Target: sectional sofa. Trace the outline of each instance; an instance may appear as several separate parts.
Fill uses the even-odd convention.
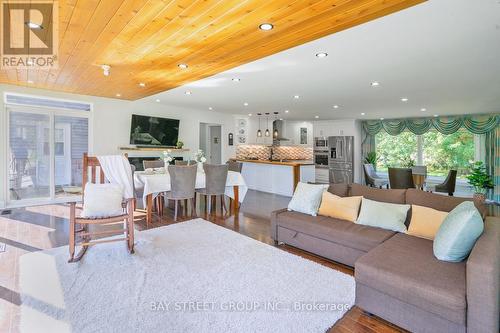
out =
[[[356,305],[368,312],[376,315],[412,332],[485,332],[498,333],[499,326],[500,218],[485,216],[483,207],[478,207],[485,218],[485,229],[468,258],[464,262],[454,263],[437,260],[433,254],[433,241],[404,234],[323,216],[312,216],[283,209],[272,213],[272,238],[277,242],[290,245],[355,268]],[[362,196],[371,200],[401,204],[414,204],[448,212],[462,202],[469,199],[438,195],[414,189],[402,190],[377,189],[355,184],[336,184],[329,187],[328,191],[339,196]],[[407,227],[412,216],[410,209],[406,220]]]

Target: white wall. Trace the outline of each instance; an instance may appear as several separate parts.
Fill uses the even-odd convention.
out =
[[[91,131],[90,154],[114,154],[123,153],[117,147],[128,146],[129,142],[131,114],[139,114],[180,119],[179,139],[184,142],[186,148],[190,149],[190,153],[185,153],[186,158],[190,156],[199,148],[199,135],[200,123],[220,124],[222,128],[222,162],[234,155],[234,146],[228,146],[227,138],[229,132],[235,133],[235,127],[234,116],[211,111],[190,109],[174,106],[170,106],[147,100],[131,101],[63,93],[31,88],[8,85],[0,85],[1,100],[0,105],[0,160],[0,208],[5,202],[5,190],[7,152],[5,130],[6,123],[4,100],[4,93],[9,92],[64,99],[93,103],[93,111],[91,123]],[[142,155],[156,156],[160,154],[152,153],[145,154],[129,153],[133,156]]]

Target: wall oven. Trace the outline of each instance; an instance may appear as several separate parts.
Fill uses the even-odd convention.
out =
[[[328,138],[322,137],[315,137],[314,140],[314,150],[327,150],[328,148]]]
[[[314,163],[316,167],[328,168],[329,164],[329,154],[328,150],[324,150],[326,151],[315,151],[314,154]]]

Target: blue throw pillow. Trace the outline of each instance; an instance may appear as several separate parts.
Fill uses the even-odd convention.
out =
[[[481,215],[472,202],[467,201],[460,204],[449,213],[439,228],[433,243],[433,251],[436,258],[443,261],[455,262],[459,262],[463,260],[469,255],[477,240],[483,232],[484,224]]]

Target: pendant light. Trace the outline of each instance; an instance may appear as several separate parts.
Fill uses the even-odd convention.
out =
[[[276,139],[277,139],[279,135],[277,126],[275,126],[273,130],[273,138]],[[278,120],[278,112],[274,112],[275,117],[275,121]]]
[[[257,133],[257,137],[262,137],[262,132],[260,128],[260,123],[261,113],[257,113],[258,117],[259,127]]]
[[[269,123],[269,113],[266,113],[266,125],[265,136],[268,137],[270,136],[269,125],[268,127]]]

